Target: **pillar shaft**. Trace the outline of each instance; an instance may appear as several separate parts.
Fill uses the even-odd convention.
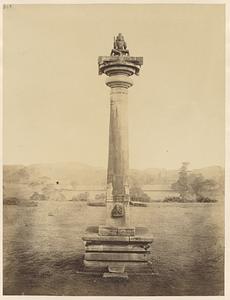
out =
[[[129,181],[128,183],[129,164],[128,129],[128,89],[132,84],[132,80],[127,76],[123,75],[110,76],[105,83],[111,88],[110,95],[110,116],[109,139],[109,152],[107,176],[107,219],[106,221],[107,225],[120,226],[129,226]],[[114,209],[115,211],[115,218],[114,215]],[[117,212],[115,207],[117,207]]]
[[[126,88],[111,88],[110,103],[110,119],[109,142],[109,158],[108,162],[107,183],[112,183],[113,191],[113,197],[114,201],[122,200],[125,195],[125,187],[128,183],[129,154],[128,153],[128,112],[127,108],[128,104],[128,92]]]
[[[129,192],[129,184],[128,180],[129,174],[129,158],[128,135],[128,90],[133,84],[131,76],[135,74],[138,75],[143,61],[143,57],[131,57],[124,43],[123,36],[119,34],[117,43],[115,47],[111,52],[110,56],[99,57],[98,60],[99,74],[104,74],[107,76],[106,85],[110,87],[110,116],[109,139],[109,152],[107,176],[107,184],[106,203],[107,209],[106,226],[100,226],[99,231],[101,235],[121,234],[130,236],[134,234],[136,228],[130,227],[129,218],[129,203],[130,199]]]

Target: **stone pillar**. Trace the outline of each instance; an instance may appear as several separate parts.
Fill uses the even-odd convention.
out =
[[[130,199],[129,192],[129,162],[128,139],[128,88],[132,86],[133,84],[131,77],[134,74],[138,75],[143,61],[143,57],[133,57],[129,56],[129,51],[123,47],[125,42],[122,35],[119,34],[117,38],[118,40],[118,44],[115,49],[113,49],[110,56],[102,56],[98,58],[99,73],[108,76],[105,84],[111,88],[110,99],[110,116],[109,139],[109,154],[107,176],[107,192],[106,199],[107,213],[105,225],[99,227],[99,234],[104,235],[108,235],[122,232],[123,235],[135,235],[135,227],[130,228],[129,217],[129,203]]]
[[[144,271],[149,270],[149,248],[152,241],[152,237],[146,235],[147,228],[130,227],[129,218],[129,204],[130,200],[129,191],[129,164],[128,129],[128,88],[134,85],[130,76],[139,74],[140,68],[143,63],[143,57],[131,57],[123,37],[120,33],[114,42],[114,47],[111,52],[111,56],[101,56],[98,60],[99,74],[107,75],[106,84],[110,89],[110,115],[109,138],[109,152],[107,176],[106,210],[107,212],[106,219],[103,225],[87,228],[86,233],[82,238],[85,244],[84,266],[86,270],[100,270],[104,272],[104,277],[126,277],[126,272],[140,270]]]
[[[128,88],[133,85],[131,78],[124,75],[113,75],[106,80],[106,85],[111,88],[110,95],[110,116],[109,139],[109,152],[107,176],[107,207],[106,226],[122,226],[129,227],[129,183],[128,179],[129,175],[129,164],[128,129]]]

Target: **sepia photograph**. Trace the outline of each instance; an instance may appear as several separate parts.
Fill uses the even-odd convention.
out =
[[[226,73],[226,8],[224,3],[171,3],[75,4],[61,3],[22,4],[11,3],[2,5],[2,88],[3,148],[2,171],[2,296],[225,296],[225,191]]]

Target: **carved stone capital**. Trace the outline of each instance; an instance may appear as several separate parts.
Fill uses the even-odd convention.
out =
[[[127,76],[121,75],[113,75],[115,76],[111,76],[106,79],[106,85],[112,88],[125,88],[127,89],[133,85],[133,83],[132,79]]]
[[[99,76],[100,75],[104,73],[108,76],[119,75],[123,74],[124,75],[130,76],[134,74],[139,75],[140,68],[143,63],[143,57],[120,56],[119,56],[100,56],[98,59]]]

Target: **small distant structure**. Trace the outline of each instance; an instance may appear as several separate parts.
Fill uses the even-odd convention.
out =
[[[147,207],[148,206],[147,203],[139,201],[134,201],[130,200],[130,204],[131,206],[142,207]]]
[[[100,193],[102,194],[96,194],[95,199],[93,200],[88,200],[87,205],[90,206],[106,206],[106,194],[104,193]]]
[[[87,192],[82,192],[84,193],[80,193],[77,195],[73,195],[72,199],[69,201],[78,201],[82,202],[83,201],[87,201],[89,197],[89,193]]]
[[[49,193],[49,200],[54,201],[65,201],[66,199],[66,198],[63,193],[62,194],[59,190],[55,190]]]
[[[38,201],[42,201],[47,200],[47,198],[44,194],[40,194],[37,192],[35,192],[31,195],[30,200]]]
[[[20,201],[18,198],[14,197],[7,197],[3,199],[3,204],[6,205],[19,205]]]

